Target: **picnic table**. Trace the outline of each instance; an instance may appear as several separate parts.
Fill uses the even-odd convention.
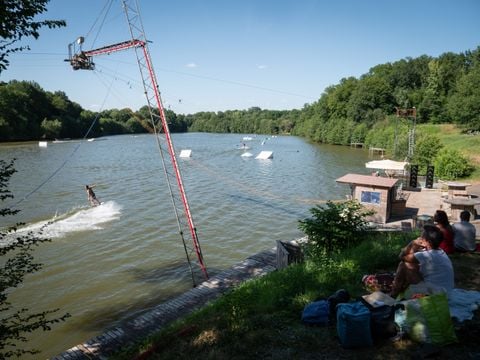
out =
[[[444,199],[444,203],[450,204],[451,208],[451,216],[454,221],[458,220],[461,212],[466,210],[470,212],[471,216],[470,219],[475,219],[475,213],[476,215],[475,206],[480,204],[480,198],[476,197],[472,198],[466,197],[455,197],[453,198]]]
[[[471,184],[460,182],[447,182],[446,184],[448,187],[448,198],[453,198],[457,196],[467,196],[468,198],[468,192],[467,194],[466,188],[471,185]]]

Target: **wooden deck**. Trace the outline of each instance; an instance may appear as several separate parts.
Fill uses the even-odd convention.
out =
[[[365,144],[363,143],[357,142],[354,142],[350,143],[351,148],[352,147],[359,148],[363,148]]]
[[[375,153],[379,154],[378,153],[383,155],[384,153],[385,155],[385,150],[384,148],[370,147],[369,150],[370,153]]]

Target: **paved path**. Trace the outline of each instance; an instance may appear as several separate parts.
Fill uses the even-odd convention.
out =
[[[406,209],[405,216],[394,220],[386,225],[388,227],[401,227],[401,224],[407,223],[413,226],[413,222],[412,220],[415,216],[422,215],[429,215],[433,217],[435,210],[442,209],[449,213],[448,209],[443,201],[442,196],[446,196],[446,191],[442,191],[441,189],[433,189],[419,188],[414,191],[404,191],[409,194],[409,197],[406,204]],[[477,239],[480,239],[480,206],[476,206],[477,214],[476,219],[471,219],[472,224],[476,225],[477,231]],[[480,197],[480,184],[474,184],[466,189],[470,195],[471,195]],[[450,218],[451,223],[457,222],[459,219]]]
[[[217,275],[177,297],[163,303],[141,316],[133,320],[108,331],[82,344],[76,346],[53,358],[57,360],[94,359],[106,359],[116,351],[125,346],[131,345],[160,330],[168,324],[204,306],[209,302],[219,297],[228,290],[246,280],[252,278],[262,276],[276,269],[276,247],[252,256]]]

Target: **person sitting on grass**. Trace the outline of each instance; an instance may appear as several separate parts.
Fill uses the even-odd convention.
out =
[[[438,228],[440,229],[443,235],[443,240],[440,244],[439,247],[444,250],[446,254],[451,254],[455,252],[454,245],[454,236],[453,229],[449,222],[448,217],[445,211],[441,210],[437,210],[434,215],[433,219]]]
[[[453,224],[454,239],[454,243],[455,251],[462,252],[472,252],[476,251],[476,229],[474,225],[470,223],[470,211],[462,211],[460,214],[460,222]]]
[[[420,237],[410,242],[401,252],[399,256],[401,260],[397,268],[390,296],[395,298],[405,291],[410,284],[417,284],[423,281],[434,286],[443,288],[448,292],[454,288],[454,277],[453,266],[447,254],[439,246],[443,239],[442,231],[434,225],[425,225]]]

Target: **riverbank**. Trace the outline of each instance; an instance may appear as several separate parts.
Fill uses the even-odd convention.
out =
[[[54,358],[59,360],[74,359],[90,359],[103,358],[116,351],[120,348],[126,347],[161,330],[172,322],[181,318],[204,306],[208,303],[218,298],[228,290],[246,280],[261,276],[276,270],[276,248],[271,248],[248,258],[225,271],[213,277],[209,280],[179,296],[157,306],[152,310],[133,320],[108,331],[101,335],[70,349]],[[405,227],[405,223],[410,223],[410,229],[413,225],[412,215],[432,215],[436,210],[441,208],[443,202],[441,189],[427,189],[423,188],[418,191],[409,191],[409,197],[407,203],[407,217],[399,220],[390,222],[385,226],[401,230]],[[475,184],[470,187],[469,192],[475,195],[480,195],[480,184]],[[480,234],[480,218],[472,222],[476,225],[479,236]],[[477,259],[474,254],[471,261],[475,262]],[[457,266],[465,266],[461,264]]]

